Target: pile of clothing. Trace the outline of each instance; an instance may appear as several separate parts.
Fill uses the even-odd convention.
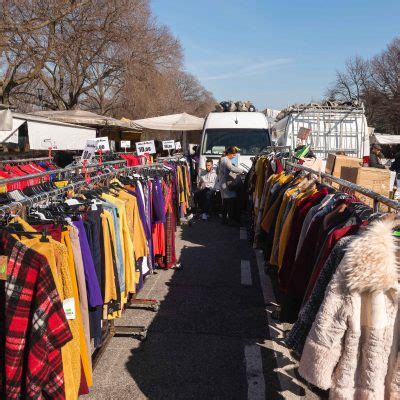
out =
[[[235,101],[237,102],[229,101],[223,101],[215,105],[215,111],[218,112],[255,112],[256,110],[255,106],[249,101]]]

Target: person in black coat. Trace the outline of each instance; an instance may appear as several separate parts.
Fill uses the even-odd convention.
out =
[[[394,157],[394,160],[391,165],[390,170],[396,172],[396,174],[400,174],[400,152],[398,153],[396,153]]]
[[[380,145],[378,144],[373,144],[371,148],[371,151],[369,159],[369,167],[377,168],[381,169],[385,169],[385,166],[381,164],[380,159],[382,156],[382,149]]]

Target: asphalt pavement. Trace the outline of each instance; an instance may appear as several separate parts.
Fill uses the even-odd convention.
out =
[[[265,272],[262,255],[253,249],[247,238],[246,228],[222,226],[217,218],[205,222],[197,220],[193,225],[177,228],[177,248],[181,269],[161,270],[148,278],[139,297],[160,300],[161,306],[157,312],[140,309],[128,309],[115,325],[147,327],[147,338],[143,341],[131,336],[114,336],[94,370],[94,388],[82,399],[110,400],[145,399],[207,400],[212,399],[315,399],[319,398],[299,379],[296,369],[296,363],[281,341],[289,327],[274,323],[270,316],[275,299],[269,277]]]

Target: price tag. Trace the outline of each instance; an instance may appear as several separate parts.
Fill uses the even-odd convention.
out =
[[[0,256],[0,280],[4,280],[3,281],[7,280],[7,266],[8,260],[7,256]]]
[[[102,152],[106,152],[111,150],[110,149],[109,141],[108,137],[101,137],[94,139],[96,141],[97,145],[97,150],[102,150]]]
[[[97,144],[96,140],[92,139],[89,140],[88,139],[84,150],[83,151],[81,158],[81,161],[86,160],[91,160],[94,156],[97,149]]]
[[[179,141],[177,142],[175,142],[175,149],[177,150],[181,150],[182,149],[181,144]]]
[[[156,153],[154,140],[150,140],[148,141],[138,142],[134,145],[136,145],[136,150],[138,155],[151,154],[152,154]]]
[[[131,147],[131,143],[128,139],[127,141],[122,141],[120,142],[120,146],[123,148],[129,148]]]
[[[76,315],[75,310],[75,303],[74,298],[68,298],[63,301],[63,308],[66,315],[67,320],[71,320],[75,319]]]
[[[175,149],[175,141],[173,140],[165,140],[167,141],[162,141],[163,149],[164,150],[171,150]]]

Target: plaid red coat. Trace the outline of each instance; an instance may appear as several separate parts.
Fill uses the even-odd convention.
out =
[[[55,399],[65,399],[64,386],[64,381],[60,348],[69,341],[72,337],[50,268],[47,262],[46,258],[19,242],[6,231],[2,231],[0,235],[0,254],[8,256],[7,273],[7,281],[2,281],[3,286],[0,290],[2,297],[5,289],[5,307],[0,311],[5,313],[0,318],[3,322],[0,331],[0,366],[1,370],[0,379],[0,392],[1,398],[10,399],[19,399],[23,398],[36,399],[50,398]]]

